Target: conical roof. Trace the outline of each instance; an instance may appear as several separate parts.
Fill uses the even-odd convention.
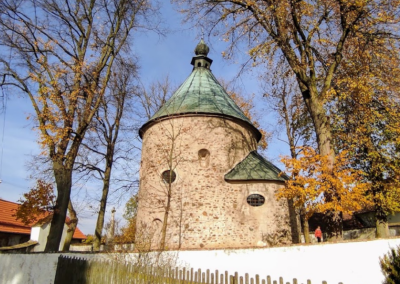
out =
[[[165,104],[152,116],[150,120],[143,125],[139,132],[141,136],[148,125],[158,120],[179,115],[197,114],[202,114],[221,115],[230,118],[237,119],[249,125],[255,131],[258,141],[261,137],[261,134],[226,92],[211,72],[209,68],[213,61],[207,57],[208,49],[203,40],[198,45],[195,50],[196,55],[191,62],[194,67],[191,74]]]
[[[240,162],[229,172],[225,176],[225,180],[230,181],[242,181],[255,180],[262,181],[260,180],[279,181],[283,181],[288,180],[288,176],[285,174],[278,168],[263,157],[256,152],[258,151],[251,151],[245,159]]]

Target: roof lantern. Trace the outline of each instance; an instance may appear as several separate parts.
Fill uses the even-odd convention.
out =
[[[210,69],[211,63],[212,65],[212,60],[209,58],[207,56],[209,52],[209,48],[205,43],[203,39],[201,39],[201,40],[196,47],[194,51],[196,55],[196,56],[193,57],[191,63],[194,67],[194,68],[198,68],[200,67]]]

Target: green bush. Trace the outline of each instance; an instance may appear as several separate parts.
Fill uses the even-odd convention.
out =
[[[392,248],[383,258],[380,258],[380,265],[383,273],[385,277],[384,284],[400,284],[400,247],[399,245],[396,249]]]

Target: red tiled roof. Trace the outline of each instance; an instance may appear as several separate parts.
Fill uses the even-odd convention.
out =
[[[87,238],[85,234],[82,233],[78,227],[76,227],[73,237],[73,239],[85,239]]]
[[[13,202],[7,201],[0,199],[0,232],[13,233],[25,234],[30,235],[31,227],[32,226],[25,225],[22,221],[18,220],[13,216],[18,208],[19,204]]]
[[[73,239],[86,239],[86,235],[81,232],[77,226],[74,232]],[[68,224],[70,221],[69,217],[66,218],[66,223]]]
[[[0,199],[0,232],[10,233],[25,234],[30,235],[31,228],[35,223],[29,225],[25,225],[21,220],[18,220],[13,216],[18,208],[19,204],[12,202]],[[86,239],[86,237],[77,227],[72,238],[77,239]],[[68,222],[69,220],[68,216],[66,222]]]

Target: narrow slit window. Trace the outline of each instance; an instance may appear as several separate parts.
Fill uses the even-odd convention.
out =
[[[201,167],[206,168],[209,166],[210,158],[210,152],[206,149],[202,149],[198,151],[198,156],[199,162]]]

